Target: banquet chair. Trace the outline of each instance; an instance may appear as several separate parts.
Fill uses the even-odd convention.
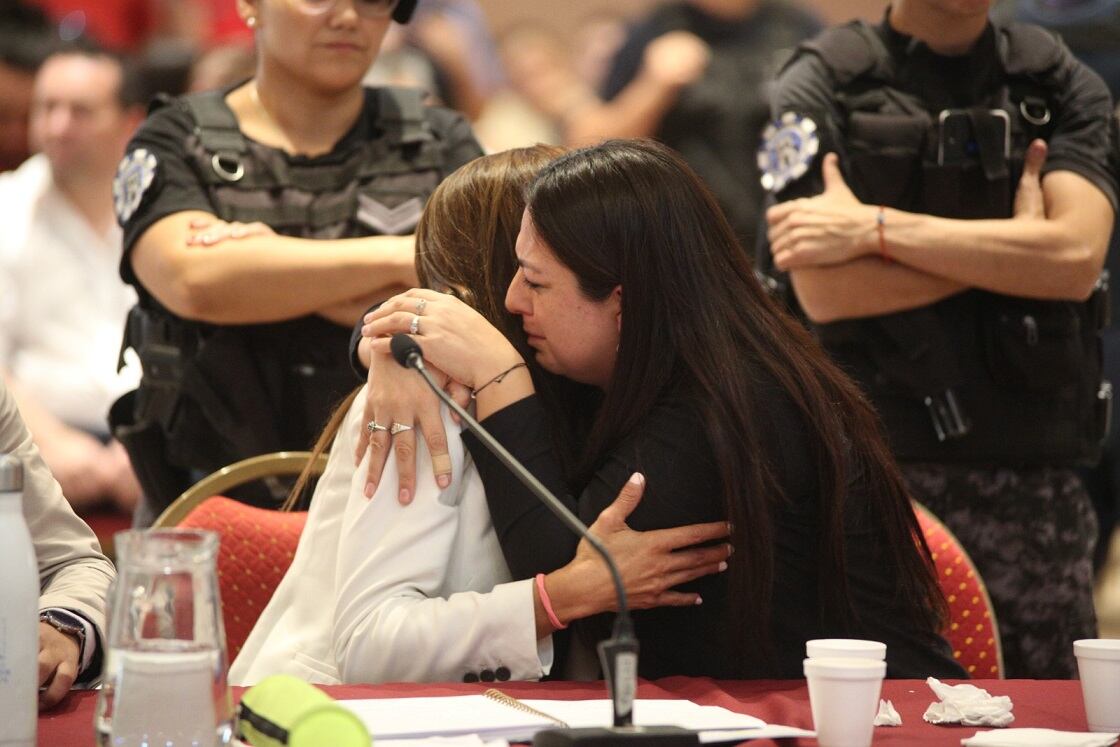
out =
[[[923,505],[913,502],[921,530],[932,555],[939,584],[949,606],[949,623],[943,633],[951,646],[955,660],[963,667],[970,677],[986,679],[1003,678],[1003,659],[996,615],[983,580],[966,551],[952,532]]]
[[[223,492],[253,480],[282,475],[293,475],[301,472],[311,456],[309,451],[269,453],[240,461],[216,471],[185,491],[157,519],[154,526],[215,530],[221,539],[217,561],[217,571],[229,660],[234,659],[291,563],[307,516],[305,511],[279,511],[250,506],[223,496]],[[319,475],[326,466],[327,456],[321,453],[313,465],[312,474]]]

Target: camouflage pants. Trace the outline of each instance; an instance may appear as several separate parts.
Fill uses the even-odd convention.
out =
[[[956,534],[981,573],[996,611],[1005,662],[1005,676],[1012,678],[1071,678],[1077,674],[1071,643],[1076,639],[1096,636],[1092,560],[1098,524],[1087,492],[1074,470],[1044,468],[1020,470],[909,463],[901,466],[915,499],[924,504]]]

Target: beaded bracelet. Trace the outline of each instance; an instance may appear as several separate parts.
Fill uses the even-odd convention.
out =
[[[525,362],[519,362],[494,377],[476,389],[472,390],[470,395],[472,400],[477,398],[477,395],[484,389],[492,384],[499,383],[510,373],[519,368],[528,366]]]
[[[551,625],[558,630],[562,630],[568,627],[567,623],[562,623],[557,616],[552,606],[550,598],[545,588],[545,574],[541,573],[536,575],[535,580],[540,600]]]

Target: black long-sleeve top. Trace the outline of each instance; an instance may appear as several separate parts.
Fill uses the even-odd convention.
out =
[[[855,490],[846,505],[845,538],[848,583],[860,619],[848,629],[840,620],[822,619],[818,597],[818,489],[807,433],[792,403],[772,384],[773,396],[763,397],[764,415],[785,458],[773,467],[787,498],[773,515],[774,587],[772,597],[773,660],[751,654],[751,642],[746,642],[747,655],[738,659],[728,654],[730,611],[727,574],[710,575],[680,588],[701,594],[701,606],[662,608],[634,612],[634,621],[641,646],[640,675],[649,678],[684,675],[730,678],[801,678],[806,639],[855,636],[887,643],[888,677],[964,677],[963,670],[953,661],[947,643],[932,631],[915,629],[902,614],[895,571],[888,564],[880,536],[867,515],[867,501]],[[608,455],[578,498],[564,500],[589,525],[612,500],[635,470],[646,475],[645,495],[628,522],[633,529],[648,530],[726,519],[718,470],[697,407],[684,396],[667,396],[652,409],[634,433]],[[514,578],[524,578],[559,568],[573,558],[578,539],[472,436],[463,434],[484,483],[495,529]],[[564,478],[551,445],[547,416],[537,396],[530,396],[489,416],[483,424],[557,496],[567,496]],[[592,641],[606,636],[608,619],[594,618],[581,623]]]

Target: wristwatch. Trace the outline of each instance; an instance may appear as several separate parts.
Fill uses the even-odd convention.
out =
[[[86,628],[75,616],[58,610],[48,609],[40,612],[39,617],[40,622],[47,624],[64,634],[72,637],[79,643],[79,663],[83,660],[86,644]]]

